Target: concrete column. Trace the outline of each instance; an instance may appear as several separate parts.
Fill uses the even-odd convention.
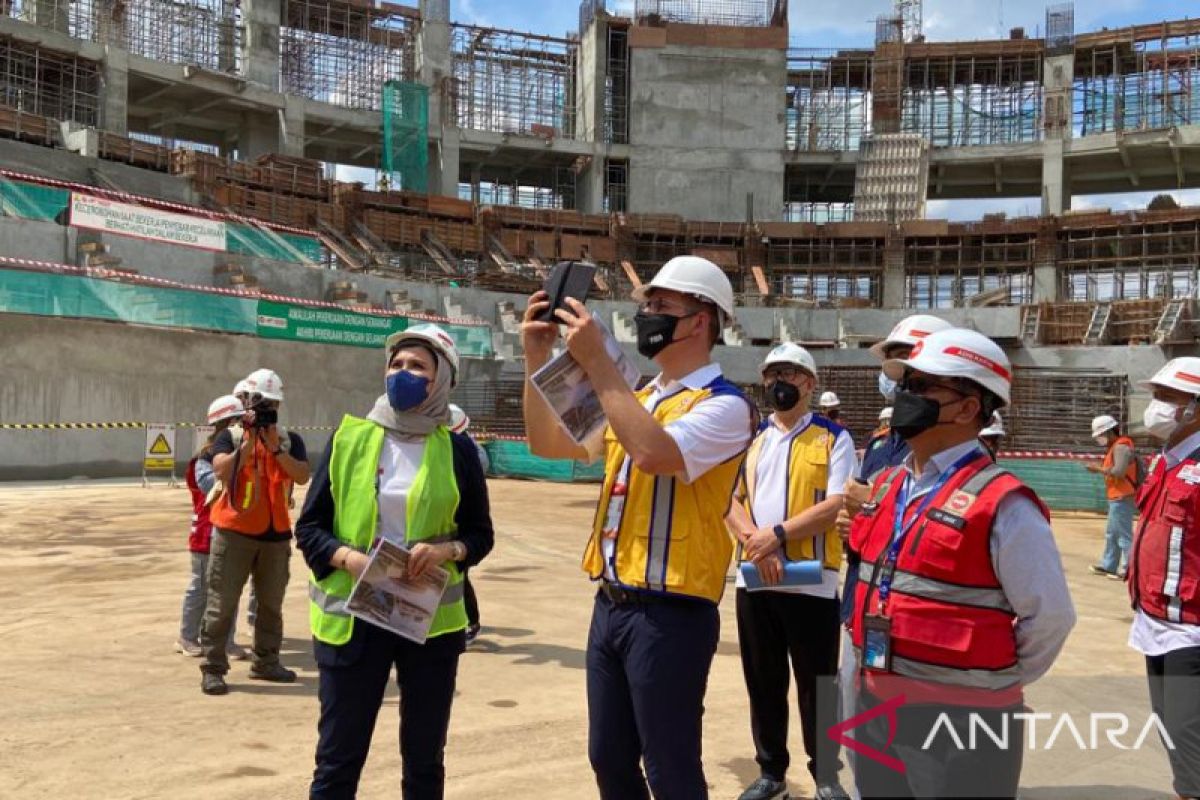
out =
[[[460,171],[460,135],[458,127],[447,127],[441,131],[440,140],[431,143],[429,186],[429,193],[450,197],[457,197]]]
[[[576,200],[577,210],[583,213],[600,214],[604,212],[605,175],[607,168],[607,160],[600,152],[608,148],[598,146],[589,164],[578,174],[576,188]]]
[[[276,91],[280,89],[280,32],[282,0],[242,0],[241,6],[244,31],[242,44],[243,74],[248,80]]]
[[[238,131],[238,150],[240,160],[253,160],[262,155],[281,152],[280,121],[269,113],[245,113]]]
[[[1033,299],[1034,303],[1057,302],[1060,297],[1060,284],[1058,279],[1057,260],[1057,241],[1054,231],[1045,231],[1040,234],[1035,244]]]
[[[304,99],[293,95],[285,95],[285,108],[279,112],[280,126],[280,134],[278,138],[278,152],[289,156],[304,157],[306,140],[305,133],[305,120]]]
[[[893,225],[889,232],[885,245],[884,264],[881,294],[881,308],[906,308],[907,302],[904,257],[904,240],[901,231]]]
[[[1071,206],[1070,181],[1064,158],[1065,142],[1071,138],[1072,132],[1074,61],[1073,50],[1046,56],[1044,61],[1043,74],[1044,103],[1043,110],[1043,120],[1045,139],[1043,144],[1042,185],[1042,215],[1060,215]]]
[[[577,51],[576,114],[575,134],[577,139],[585,141],[602,142],[605,138],[604,102],[607,62],[608,22],[597,16],[581,35],[580,45]]]
[[[452,72],[451,49],[448,0],[421,0],[420,7],[422,19],[416,43],[416,64],[417,80],[429,87],[429,135],[431,143],[429,165],[429,193],[457,197],[460,165],[460,140],[455,110],[448,92],[443,91]]]
[[[114,133],[124,135],[128,134],[128,115],[127,111],[128,91],[128,52],[110,45],[105,47],[105,56],[102,67],[102,74],[99,128]]]

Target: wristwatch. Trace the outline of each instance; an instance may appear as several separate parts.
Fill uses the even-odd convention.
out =
[[[773,527],[773,531],[781,546],[786,545],[786,530],[783,524],[778,524]]]

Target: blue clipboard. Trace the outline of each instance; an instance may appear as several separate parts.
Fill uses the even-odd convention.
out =
[[[743,562],[738,566],[747,590],[757,590],[806,585],[817,585],[823,582],[823,571],[822,562],[815,560],[804,560],[802,561],[786,561],[783,566],[783,574],[779,583],[772,586],[765,586],[762,581],[757,566],[750,562]]]

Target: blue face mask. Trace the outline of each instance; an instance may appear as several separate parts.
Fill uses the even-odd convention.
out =
[[[889,402],[894,399],[897,389],[897,382],[889,377],[881,371],[878,376],[878,387],[880,392]]]
[[[389,402],[393,409],[400,411],[408,411],[420,405],[427,398],[429,379],[417,376],[405,369],[386,376],[386,391]]]

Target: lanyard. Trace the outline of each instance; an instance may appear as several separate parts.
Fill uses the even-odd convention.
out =
[[[906,475],[897,494],[893,518],[893,539],[886,553],[878,589],[878,593],[881,606],[886,606],[898,557],[903,543],[908,533],[924,513],[930,504],[954,475],[961,469],[976,460],[981,455],[979,449],[973,449],[956,461],[940,475],[937,481],[923,497],[911,516],[905,523],[908,493],[911,482],[911,474]]]

